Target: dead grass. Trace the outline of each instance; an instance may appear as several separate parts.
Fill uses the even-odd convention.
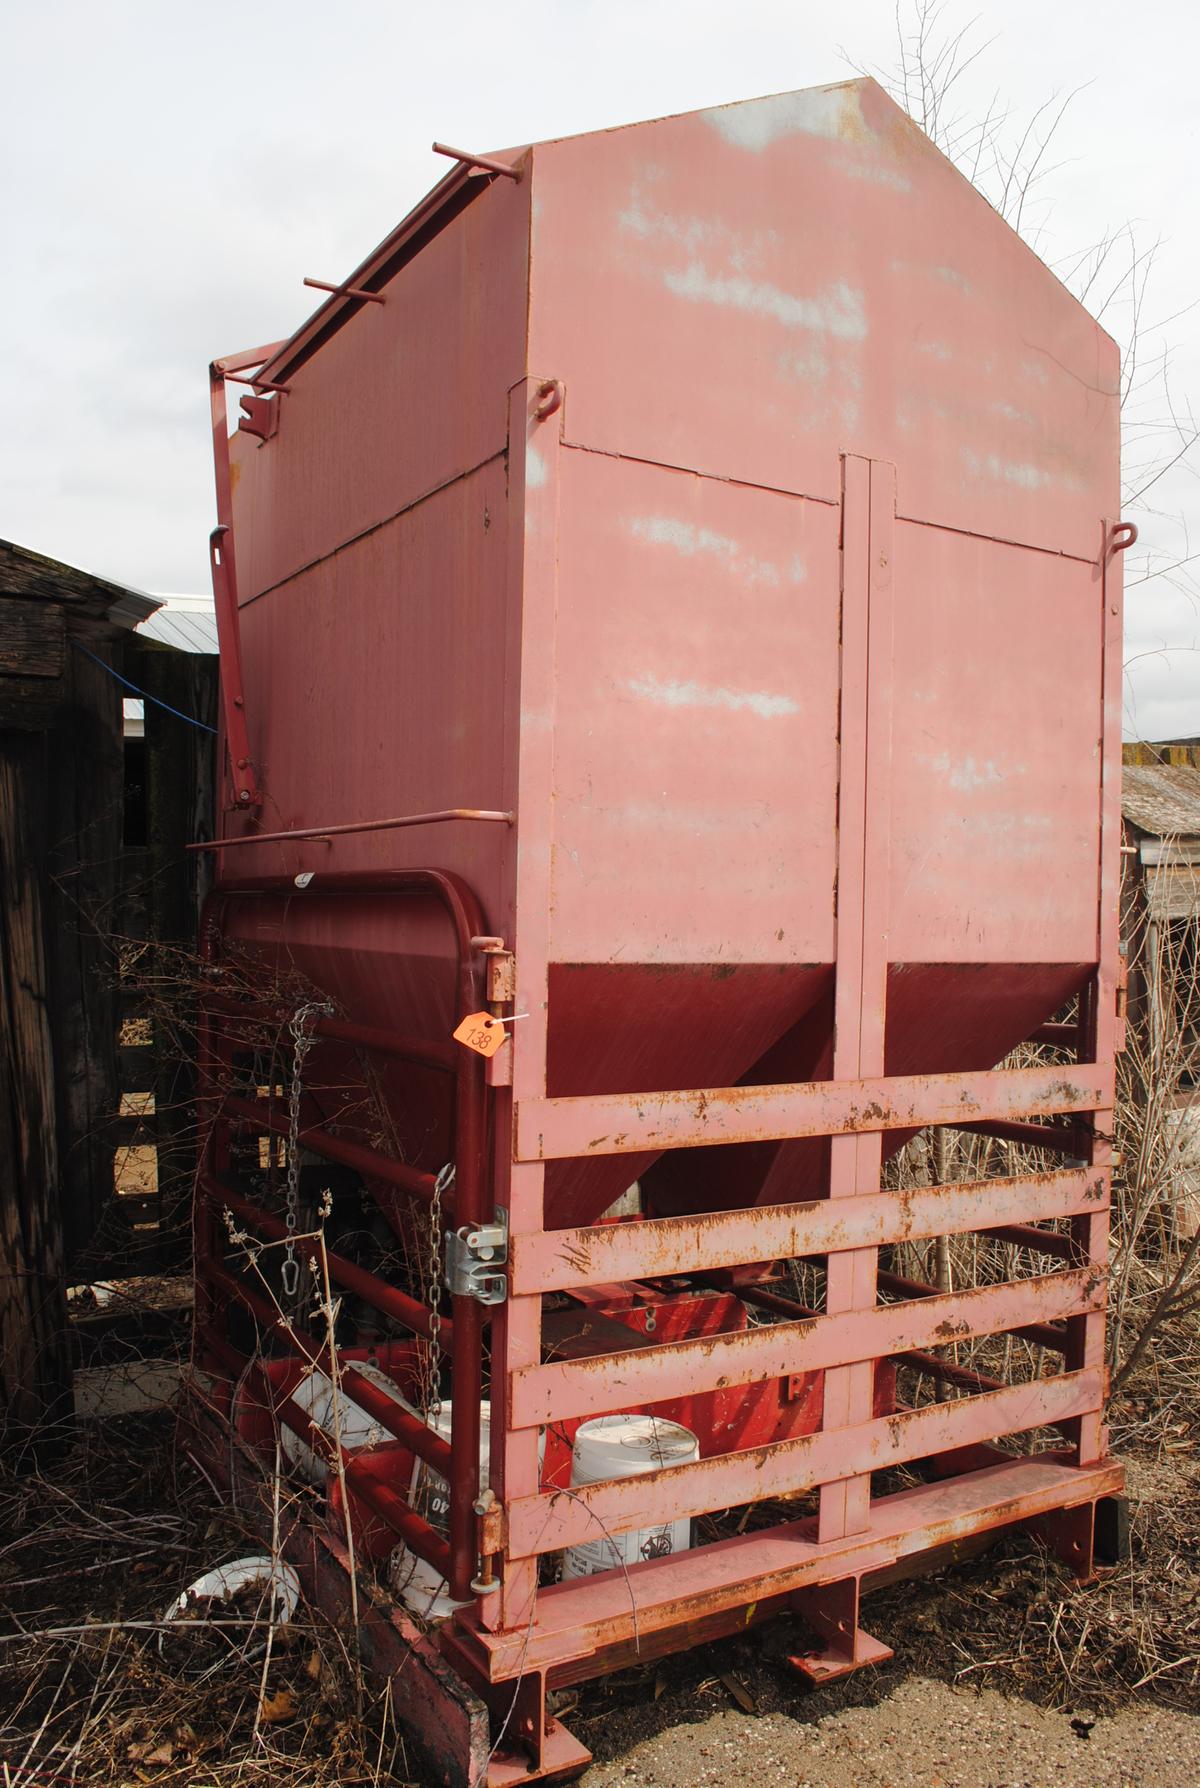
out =
[[[12,1788],[50,1781],[112,1785],[268,1783],[294,1788],[414,1781],[403,1746],[371,1688],[359,1721],[355,1673],[344,1637],[303,1605],[293,1623],[275,1630],[264,1669],[266,1629],[260,1608],[210,1609],[213,1624],[168,1630],[163,1617],[176,1595],[204,1569],[262,1547],[248,1519],[219,1501],[209,1484],[175,1448],[173,1416],[116,1421],[77,1436],[42,1471],[0,1476],[0,1758]],[[1029,1535],[1015,1534],[980,1559],[869,1597],[864,1620],[898,1655],[884,1672],[913,1671],[957,1685],[987,1686],[1052,1708],[1107,1712],[1132,1703],[1195,1709],[1200,1688],[1200,1411],[1186,1435],[1148,1426],[1136,1395],[1118,1413],[1118,1444],[1129,1462],[1134,1541],[1129,1562],[1084,1589]],[[886,1693],[887,1676],[872,1671],[820,1696],[803,1698],[783,1660],[805,1642],[802,1628],[783,1620],[749,1635],[585,1685],[562,1711],[581,1738],[607,1753],[604,1732],[613,1719],[638,1731],[693,1721],[731,1703],[751,1714],[786,1708],[802,1719]]]
[[[218,1500],[202,1476],[175,1451],[173,1415],[109,1421],[66,1442],[51,1466],[0,1475],[0,1754],[6,1788],[49,1782],[101,1784],[283,1784],[290,1788],[411,1781],[402,1740],[369,1695],[363,1720],[357,1718],[355,1672],[341,1635],[303,1605],[293,1621],[272,1631],[263,1606],[203,1604],[208,1617],[173,1626],[163,1618],[180,1592],[211,1566],[264,1548],[246,1520]]]

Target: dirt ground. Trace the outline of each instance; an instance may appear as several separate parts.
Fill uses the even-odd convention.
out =
[[[1200,1467],[1190,1435],[1180,1450],[1125,1448],[1133,1517],[1130,1563],[1083,1590],[1029,1536],[1015,1535],[976,1559],[929,1579],[916,1579],[863,1600],[863,1625],[895,1650],[892,1661],[819,1691],[808,1688],[786,1665],[788,1650],[805,1648],[803,1631],[778,1622],[743,1638],[587,1687],[564,1720],[596,1757],[585,1788],[674,1788],[753,1781],[797,1788],[1096,1788],[1191,1788],[1200,1783]]]
[[[1200,1779],[1200,1715],[1151,1707],[1125,1708],[1112,1717],[1052,1711],[990,1689],[960,1688],[888,1665],[858,1703],[835,1708],[827,1691],[820,1700],[829,1710],[819,1714],[814,1706],[749,1715],[732,1704],[687,1724],[673,1724],[644,1737],[633,1736],[623,1721],[585,1740],[596,1745],[598,1760],[585,1778],[586,1788],[628,1788],[632,1784],[671,1788],[753,1781],[796,1788],[981,1788],[1109,1788],[1192,1788]]]
[[[1109,1788],[1191,1788],[1200,1782],[1200,1467],[1194,1419],[1156,1433],[1153,1445],[1117,1445],[1129,1465],[1133,1513],[1131,1560],[1084,1589],[1028,1534],[1013,1534],[982,1556],[865,1599],[863,1624],[896,1652],[892,1661],[819,1691],[805,1687],[786,1660],[812,1643],[799,1622],[775,1621],[740,1637],[593,1682],[563,1697],[562,1719],[596,1757],[583,1788],[687,1788],[758,1781],[795,1788]],[[380,1722],[378,1690],[356,1691],[345,1639],[303,1608],[263,1651],[261,1624],[243,1620],[244,1632],[193,1626],[163,1638],[164,1608],[199,1571],[257,1546],[241,1514],[220,1503],[176,1443],[167,1411],[85,1426],[42,1474],[0,1475],[0,1775],[15,1788],[50,1780],[161,1788],[348,1788],[349,1783],[427,1788],[404,1737]]]

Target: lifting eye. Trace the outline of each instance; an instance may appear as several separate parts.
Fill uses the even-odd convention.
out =
[[[563,388],[561,382],[556,380],[549,380],[539,386],[533,413],[536,420],[544,420],[560,408],[563,400]]]

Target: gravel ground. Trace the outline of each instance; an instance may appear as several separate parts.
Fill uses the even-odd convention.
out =
[[[995,1788],[1143,1788],[1193,1788],[1200,1780],[1200,1715],[1147,1706],[1125,1708],[1112,1717],[1051,1711],[991,1690],[958,1689],[934,1679],[909,1674],[891,1683],[880,1673],[874,1698],[815,1717],[812,1696],[800,1704],[799,1717],[779,1710],[750,1715],[731,1705],[690,1724],[676,1725],[625,1746],[603,1742],[595,1732],[578,1734],[605,1754],[584,1777],[585,1788],[621,1788],[644,1783],[659,1788],[689,1788],[749,1780],[798,1788]]]
[[[1084,1589],[1031,1536],[1015,1532],[977,1559],[879,1591],[863,1600],[863,1623],[896,1653],[890,1661],[820,1689],[809,1688],[787,1665],[787,1657],[812,1642],[801,1622],[785,1617],[734,1638],[587,1684],[559,1710],[567,1726],[595,1755],[581,1788],[692,1788],[747,1781],[801,1788],[1200,1788],[1200,1455],[1186,1438],[1181,1453],[1127,1449],[1132,1521],[1130,1562]]]

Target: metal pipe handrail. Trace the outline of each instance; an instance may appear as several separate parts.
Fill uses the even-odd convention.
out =
[[[444,1538],[385,1483],[377,1482],[372,1475],[372,1461],[378,1463],[379,1453],[376,1449],[358,1454],[342,1452],[342,1465],[350,1491],[408,1547],[445,1576],[449,1574],[449,1548]],[[225,1341],[209,1335],[206,1342],[235,1363],[238,1375],[250,1368],[249,1376],[259,1379],[264,1395],[264,1406],[329,1465],[336,1465],[339,1455],[337,1445],[290,1396],[278,1397],[263,1364],[247,1358]],[[254,1310],[257,1300],[251,1289],[234,1281],[230,1289],[233,1294]],[[364,1382],[355,1374],[346,1374],[359,1384]]]
[[[242,835],[237,837],[196,842],[185,846],[186,851],[195,853],[212,852],[251,845],[323,840],[339,836],[369,833],[456,821],[474,821],[513,824],[516,816],[512,811],[463,808],[454,808],[374,820]]]

